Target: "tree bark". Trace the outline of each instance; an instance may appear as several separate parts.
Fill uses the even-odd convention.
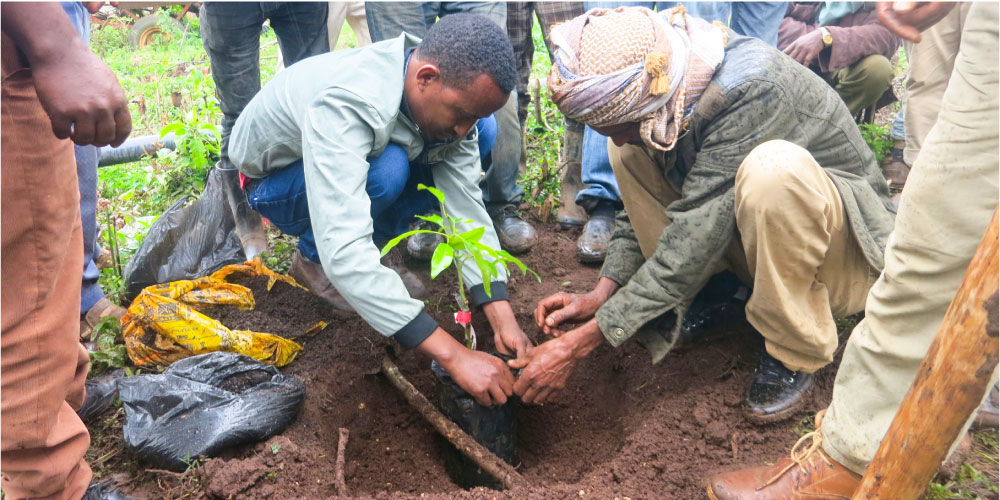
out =
[[[387,356],[382,359],[382,371],[390,381],[403,395],[409,404],[413,407],[443,436],[457,448],[460,452],[501,483],[506,490],[525,484],[523,477],[512,467],[466,433],[457,425],[446,417],[438,410],[401,374],[397,366]]]
[[[977,409],[990,386],[992,375],[998,363],[998,217],[995,211],[993,219],[973,257],[961,286],[946,313],[938,333],[873,460],[870,464],[852,499],[887,499],[898,500],[917,499],[923,493],[971,414]]]

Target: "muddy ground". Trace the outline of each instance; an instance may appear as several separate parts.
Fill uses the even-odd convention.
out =
[[[608,346],[598,349],[576,369],[569,386],[556,403],[517,408],[520,472],[531,487],[509,491],[463,490],[453,483],[444,469],[445,457],[453,452],[377,371],[381,357],[395,346],[368,327],[358,316],[335,311],[310,294],[278,282],[269,293],[260,281],[249,281],[258,300],[255,311],[214,311],[227,326],[297,337],[322,319],[330,324],[324,331],[296,339],[305,347],[297,359],[282,371],[304,380],[308,392],[300,416],[292,426],[267,442],[232,450],[183,476],[148,470],[125,450],[111,462],[127,469],[114,476],[125,491],[146,498],[318,499],[338,497],[334,481],[339,427],[350,429],[344,477],[352,497],[389,499],[422,498],[518,499],[567,498],[628,499],[703,499],[707,477],[720,471],[772,462],[783,455],[811,425],[810,416],[829,402],[836,366],[822,370],[805,410],[788,422],[760,427],[745,421],[740,406],[743,389],[755,365],[759,340],[751,333],[734,333],[720,340],[680,348],[654,367],[645,351],[633,342],[617,350]],[[558,291],[588,291],[596,281],[599,268],[578,265],[574,254],[576,233],[537,224],[541,241],[523,261],[542,276],[542,284],[517,275],[511,285],[512,302],[520,324],[537,343],[545,340],[530,318],[536,300]],[[429,284],[428,311],[456,335],[448,295],[455,285],[450,273]],[[427,396],[434,390],[428,360],[412,351],[402,353],[398,361],[403,372]],[[427,264],[411,263],[412,268],[424,273]],[[486,327],[479,318],[481,341]]]

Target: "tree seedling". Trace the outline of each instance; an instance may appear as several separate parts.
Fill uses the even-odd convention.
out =
[[[417,189],[428,191],[438,199],[442,215],[416,216],[437,226],[439,230],[412,230],[398,236],[389,241],[382,250],[381,255],[384,256],[401,241],[415,234],[423,233],[438,234],[446,240],[437,246],[431,259],[430,275],[433,280],[443,271],[454,264],[458,280],[458,303],[460,311],[456,315],[456,321],[464,327],[465,345],[470,349],[476,349],[476,338],[471,326],[469,305],[465,290],[462,272],[464,265],[475,265],[481,273],[485,293],[491,297],[491,283],[498,275],[497,263],[508,269],[508,263],[517,266],[524,275],[531,274],[541,282],[540,276],[507,251],[494,249],[480,242],[485,232],[484,226],[461,232],[458,224],[473,222],[454,217],[448,213],[445,207],[445,194],[433,187],[419,184]]]

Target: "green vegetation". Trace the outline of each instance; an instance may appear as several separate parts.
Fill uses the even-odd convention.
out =
[[[113,317],[104,317],[95,327],[91,335],[95,345],[95,350],[90,350],[91,369],[87,377],[96,377],[106,372],[125,367],[128,360],[125,346],[121,342],[121,327],[117,319]]]
[[[480,242],[485,232],[485,227],[478,227],[468,231],[460,232],[457,224],[473,222],[469,220],[463,220],[450,215],[445,208],[445,196],[440,190],[420,183],[418,189],[428,191],[438,199],[442,215],[415,216],[437,226],[440,230],[413,230],[402,234],[389,241],[380,252],[383,257],[404,239],[416,234],[437,234],[446,240],[437,245],[432,257],[430,273],[432,280],[454,263],[458,280],[459,307],[465,313],[471,312],[463,281],[462,269],[464,265],[474,263],[480,271],[486,296],[491,296],[491,282],[498,277],[497,263],[502,263],[506,269],[508,264],[516,265],[524,275],[531,273],[541,282],[539,275],[505,250],[496,250]],[[466,346],[471,349],[476,349],[476,339],[471,330],[471,324],[464,324]]]
[[[860,124],[859,127],[861,134],[865,141],[874,153],[877,163],[881,164],[884,158],[888,156],[893,145],[893,141],[890,136],[890,125],[881,125],[874,123],[868,124]]]

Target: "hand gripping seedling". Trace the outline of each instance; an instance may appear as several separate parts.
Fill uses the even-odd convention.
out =
[[[467,264],[475,264],[481,272],[485,294],[491,297],[491,282],[498,274],[496,264],[501,263],[506,270],[508,264],[515,264],[524,275],[531,274],[541,281],[540,276],[506,251],[494,249],[480,242],[485,232],[485,227],[480,227],[461,233],[457,225],[473,221],[459,219],[448,214],[445,208],[445,196],[440,190],[420,183],[418,189],[428,191],[438,199],[441,209],[441,215],[415,216],[438,226],[439,230],[415,230],[404,233],[390,240],[380,252],[383,257],[403,239],[418,233],[430,233],[442,236],[446,239],[436,247],[431,260],[431,278],[434,279],[454,262],[458,280],[458,298],[459,311],[455,313],[455,321],[464,328],[466,346],[470,349],[476,349],[476,337],[471,325],[471,312],[466,295],[462,272],[463,266]]]

